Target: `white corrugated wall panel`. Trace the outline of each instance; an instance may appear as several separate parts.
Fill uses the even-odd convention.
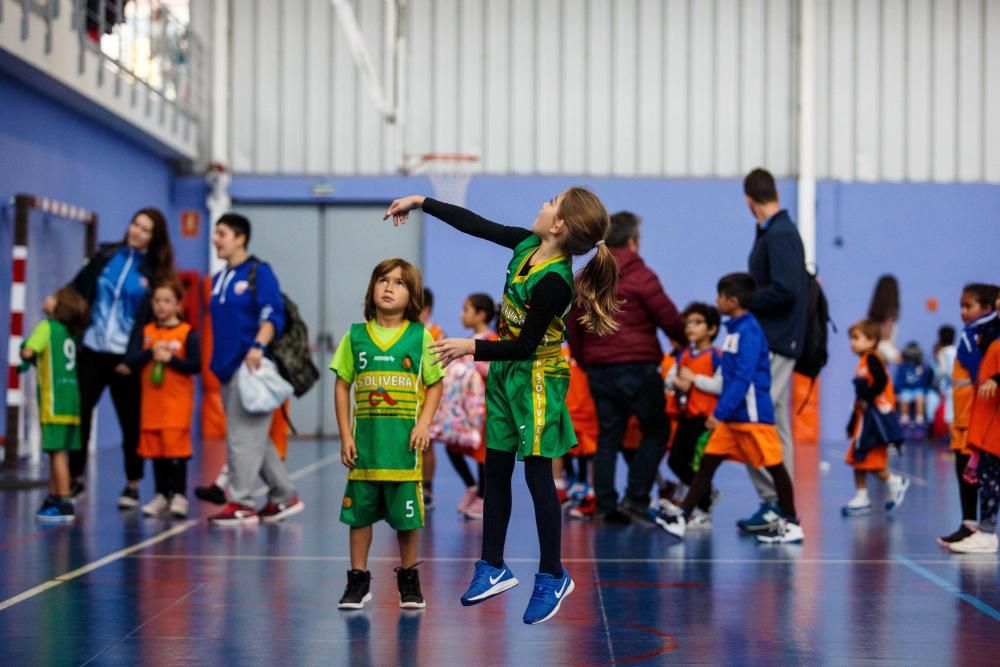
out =
[[[408,154],[460,151],[480,154],[484,173],[562,173],[627,176],[732,177],[760,164],[782,177],[797,171],[798,0],[408,0],[406,65],[405,136]],[[1000,97],[1000,0],[816,0],[817,173],[819,177],[846,180],[1000,180]],[[390,173],[395,167],[394,136],[359,77],[339,21],[328,0],[241,0],[231,3],[231,162],[236,172],[368,174]],[[390,87],[385,51],[386,3],[382,0],[351,0],[375,69]]]

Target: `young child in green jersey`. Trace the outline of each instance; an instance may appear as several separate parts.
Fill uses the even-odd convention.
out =
[[[73,289],[64,287],[45,299],[42,310],[47,317],[39,323],[21,347],[20,356],[24,363],[19,371],[26,371],[29,365],[37,365],[37,393],[43,450],[50,455],[49,494],[36,514],[38,521],[49,523],[67,523],[75,520],[75,509],[70,496],[70,482],[68,452],[82,449],[80,426],[80,398],[77,379],[77,339],[83,332],[89,321],[89,308],[87,302]]]
[[[339,520],[350,526],[351,571],[339,607],[343,609],[361,609],[372,597],[367,563],[373,524],[384,519],[397,533],[401,564],[396,570],[401,608],[425,608],[417,571],[418,531],[424,524],[422,453],[430,446],[429,428],[441,397],[443,370],[433,362],[428,350],[433,340],[430,333],[419,321],[422,303],[422,278],[418,269],[401,258],[384,259],[374,268],[364,301],[365,322],[352,325],[339,344],[329,368],[336,373],[335,405],[342,446],[342,462],[350,471]],[[353,420],[350,397],[352,386],[354,391]]]
[[[463,232],[505,246],[514,252],[508,265],[498,330],[500,340],[444,339],[430,348],[442,366],[471,353],[477,361],[491,361],[486,390],[486,474],[482,554],[461,604],[476,605],[519,584],[502,556],[512,503],[511,479],[517,458],[524,461],[526,478],[533,502],[541,557],[532,595],[522,620],[529,625],[546,621],[557,613],[563,600],[575,589],[573,581],[561,562],[561,509],[553,478],[552,463],[577,443],[566,402],[570,369],[560,350],[566,333],[566,318],[575,296],[582,309],[581,324],[601,335],[616,329],[613,317],[619,306],[616,296],[617,268],[614,257],[603,243],[611,221],[599,197],[584,188],[571,187],[543,204],[530,230],[493,223],[464,209],[418,195],[393,201],[385,215],[397,225],[406,221],[409,211],[419,208]],[[597,250],[575,278],[571,258]]]

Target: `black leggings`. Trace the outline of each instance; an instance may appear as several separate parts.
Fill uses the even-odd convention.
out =
[[[446,450],[449,459],[458,474],[467,488],[477,486],[477,494],[480,498],[484,497],[484,488],[485,468],[485,464],[477,464],[479,481],[478,485],[473,476],[466,460],[464,453]]]
[[[78,352],[78,381],[81,400],[80,428],[83,445],[81,449],[69,452],[70,474],[75,478],[82,477],[86,468],[93,411],[105,388],[109,387],[116,414],[121,428],[126,480],[135,481],[142,479],[144,464],[137,451],[140,431],[140,384],[138,374],[134,372],[126,376],[116,374],[115,369],[124,359],[123,355],[96,352],[81,345]]]
[[[524,458],[525,477],[533,500],[540,551],[539,571],[561,579],[563,570],[561,562],[561,509],[554,483],[551,459],[538,456]],[[486,487],[481,558],[494,567],[500,568],[504,563],[503,555],[506,535],[511,513],[512,501],[511,482],[516,460],[516,454],[488,449],[485,469]]]
[[[979,495],[979,484],[971,484],[965,480],[963,476],[965,469],[971,456],[957,452],[955,453],[955,468],[959,486],[961,508],[963,521],[969,521],[974,522],[978,519],[977,506]]]
[[[187,458],[155,458],[152,463],[155,481],[156,493],[169,497],[175,494],[185,495],[186,491],[187,471]]]
[[[682,506],[685,516],[690,516],[695,507],[704,496],[708,495],[714,474],[725,458],[719,455],[705,454],[702,459],[699,471],[695,475],[694,480]],[[782,463],[773,466],[765,467],[773,479],[780,507],[785,518],[797,521],[797,515],[794,500],[794,493],[791,479]]]
[[[679,418],[677,429],[668,459],[668,466],[685,486],[692,487],[695,476],[695,472],[692,467],[697,441],[705,431],[705,417],[687,418]],[[711,492],[704,494],[696,506],[706,512],[711,508]]]

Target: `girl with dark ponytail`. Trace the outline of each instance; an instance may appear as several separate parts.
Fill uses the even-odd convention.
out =
[[[405,222],[410,211],[419,208],[463,232],[513,249],[507,272],[498,326],[499,340],[445,339],[429,347],[442,366],[471,353],[476,361],[491,361],[486,390],[486,429],[485,496],[482,554],[467,592],[461,599],[463,606],[476,605],[519,584],[502,556],[512,503],[511,479],[517,458],[525,462],[525,475],[534,505],[541,556],[532,596],[522,620],[530,625],[550,620],[575,585],[561,562],[561,510],[552,475],[552,459],[559,458],[577,443],[565,400],[569,381],[569,367],[560,350],[566,334],[566,319],[575,296],[582,309],[581,324],[601,335],[615,331],[617,268],[613,256],[603,244],[611,221],[600,199],[586,188],[572,187],[543,204],[530,230],[493,223],[465,209],[418,195],[393,201],[385,215],[397,225]],[[584,254],[596,249],[596,253],[574,278],[571,256]]]

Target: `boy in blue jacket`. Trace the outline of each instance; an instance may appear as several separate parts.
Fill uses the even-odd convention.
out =
[[[784,543],[801,542],[804,536],[796,514],[792,481],[782,461],[782,446],[774,425],[774,408],[770,395],[771,378],[768,346],[763,329],[748,309],[755,290],[755,280],[748,273],[731,273],[719,280],[717,303],[720,313],[728,318],[721,365],[723,388],[714,412],[706,421],[706,426],[711,432],[702,460],[689,492],[680,508],[662,499],[655,521],[673,536],[683,538],[688,520],[703,495],[709,492],[714,474],[723,461],[728,459],[766,469],[773,477],[782,515],[767,532],[757,536],[759,541],[765,543]]]

